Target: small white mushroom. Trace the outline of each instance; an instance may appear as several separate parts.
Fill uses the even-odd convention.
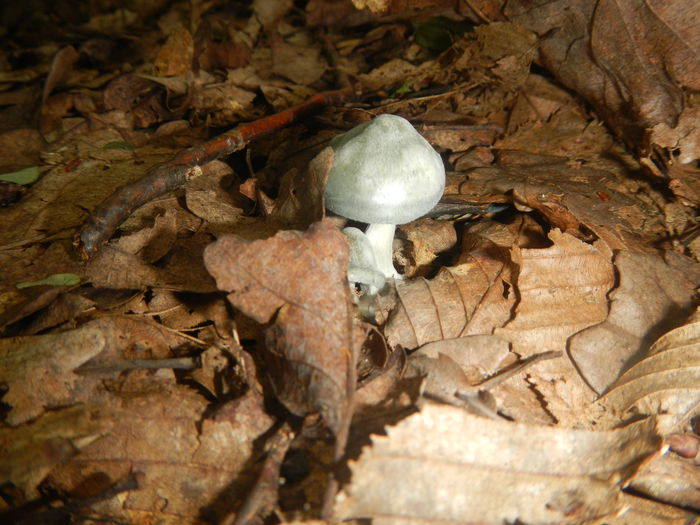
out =
[[[331,143],[334,153],[334,160],[325,190],[326,207],[337,214],[350,219],[368,224],[365,235],[374,253],[377,269],[387,278],[401,278],[393,265],[392,248],[395,226],[415,220],[431,210],[443,195],[445,181],[445,172],[441,157],[407,120],[399,116],[385,114],[356,127],[334,139]]]

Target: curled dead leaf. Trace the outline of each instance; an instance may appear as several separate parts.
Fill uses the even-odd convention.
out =
[[[278,397],[293,413],[304,415],[315,412],[321,413],[331,429],[337,433],[347,424],[350,414],[354,379],[355,359],[353,350],[349,290],[346,276],[347,260],[347,243],[339,230],[326,221],[312,224],[308,232],[282,231],[270,239],[248,242],[236,236],[225,236],[205,249],[204,258],[207,268],[216,280],[218,288],[229,292],[228,298],[232,305],[261,324],[271,323],[265,330],[268,367]]]
[[[675,430],[679,430],[700,412],[700,322],[697,318],[689,323],[668,332],[655,341],[643,359],[633,366],[614,382],[610,389],[599,401],[618,416],[664,414],[663,421],[666,433]]]
[[[659,449],[660,441],[655,433],[653,420],[643,421],[616,431],[594,432],[527,425],[480,418],[454,407],[428,404],[422,411],[387,429],[387,436],[374,436],[357,461],[351,463],[352,480],[339,495],[335,509],[340,518],[372,518],[374,524],[396,524],[418,519],[423,523],[497,523],[521,521],[529,523],[551,523],[578,522],[615,512],[621,508],[621,488],[643,458]]]

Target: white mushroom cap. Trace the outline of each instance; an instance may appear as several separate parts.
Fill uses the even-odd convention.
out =
[[[407,120],[399,116],[384,114],[335,138],[331,143],[334,153],[334,161],[325,190],[326,207],[337,214],[350,219],[366,223],[403,224],[416,219],[431,210],[443,195],[445,181],[445,172],[441,157]]]

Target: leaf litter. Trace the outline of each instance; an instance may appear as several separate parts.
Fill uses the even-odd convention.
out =
[[[0,378],[2,389],[0,516],[21,523],[117,520],[135,523],[303,523],[348,519],[385,523],[506,522],[684,523],[697,518],[698,384],[696,337],[698,154],[697,96],[700,74],[691,2],[508,2],[439,2],[376,0],[273,1],[240,3],[105,5],[51,11],[62,23],[18,4],[1,7],[8,41],[0,47],[0,174],[29,170],[40,177],[21,188],[1,183]],[[446,194],[430,216],[399,227],[393,258],[404,277],[373,297],[347,284],[345,221],[324,212],[323,187],[333,159],[329,139],[384,112],[403,115],[440,152],[447,169]],[[103,228],[94,209],[123,185],[136,197],[154,172],[140,207],[115,198],[117,218],[81,262],[71,243],[83,224]],[[184,152],[207,150],[167,192],[158,189]],[[215,150],[231,129],[245,132],[237,152]]]

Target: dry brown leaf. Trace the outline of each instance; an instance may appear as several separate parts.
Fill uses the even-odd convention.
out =
[[[615,512],[621,508],[620,490],[641,459],[657,450],[660,442],[655,434],[653,421],[647,420],[616,431],[594,432],[534,426],[486,419],[470,415],[461,409],[439,405],[427,405],[422,411],[387,429],[387,436],[375,436],[358,461],[351,462],[352,480],[339,495],[336,508],[340,518],[371,518],[375,524],[404,523],[408,521],[423,523],[497,523],[521,521],[529,523],[579,522]]]
[[[310,46],[293,44],[286,41],[278,35],[273,34],[272,42],[272,71],[276,74],[281,76],[301,85],[309,85],[320,79],[327,67],[320,55],[320,48]]]
[[[239,220],[243,214],[242,203],[243,198],[237,198],[239,182],[230,167],[221,161],[214,161],[203,166],[203,174],[188,183],[185,189],[186,204],[189,211],[206,222],[204,228],[216,235],[233,232],[237,226]]]
[[[285,174],[280,181],[279,195],[271,214],[271,221],[281,229],[296,229],[305,230],[313,223],[321,220],[324,216],[324,192],[326,181],[334,159],[332,148],[327,147],[311,160],[306,170],[301,172],[294,168]]]
[[[431,265],[439,253],[446,252],[455,246],[457,242],[457,236],[454,224],[448,221],[437,221],[429,218],[425,218],[397,227],[397,235],[406,238],[407,242],[396,258],[399,265],[403,267],[403,274],[405,278],[412,278],[418,275],[423,275],[431,269]]]
[[[103,388],[100,377],[76,373],[77,369],[88,362],[91,367],[112,368],[120,362],[133,359],[160,359],[172,356],[171,349],[185,341],[183,337],[162,327],[143,319],[116,316],[92,321],[77,329],[51,334],[0,339],[0,380],[10,388],[2,400],[13,408],[6,417],[9,424],[20,424],[40,414],[45,410],[82,402],[94,402],[94,396],[99,396]]]
[[[596,525],[638,525],[643,522],[646,525],[687,525],[697,519],[697,514],[689,510],[685,510],[676,506],[664,504],[644,498],[627,494],[623,494],[622,499],[624,506],[624,510],[616,516],[607,516],[592,523]]]
[[[189,388],[176,384],[171,372],[154,375],[132,372],[112,387],[114,391],[103,397],[102,402],[118,409],[118,423],[109,434],[82,450],[80,455],[54,469],[45,483],[54,489],[78,497],[84,494],[98,493],[132,472],[140,472],[140,487],[90,506],[90,511],[115,516],[132,524],[163,520],[174,522],[193,522],[206,513],[214,522],[240,504],[241,489],[251,482],[252,472],[241,473],[253,452],[255,440],[269,429],[274,421],[264,411],[262,398],[251,390],[244,396],[224,405],[212,415],[205,417],[210,408],[205,398]]]
[[[673,152],[677,155],[676,159],[679,164],[688,164],[695,160],[700,158],[700,126],[697,125],[700,120],[700,108],[696,107],[691,108],[685,108],[679,117],[677,125],[671,128],[668,124],[662,123],[658,124],[650,130],[648,141],[651,144],[655,144]]]
[[[62,333],[4,339],[0,339],[0,381],[8,385],[8,391],[3,398],[3,402],[9,404],[12,408],[7,417],[7,422],[12,425],[18,425],[40,415],[44,409],[72,404],[79,397],[75,390],[86,389],[86,380],[75,374],[74,370],[98,354],[105,350],[108,338],[104,335],[104,329],[97,324],[88,324],[78,329]]]
[[[185,28],[181,26],[171,29],[165,43],[160,47],[154,60],[154,65],[159,75],[168,76],[184,75],[192,70],[192,62],[194,51],[194,44],[192,34]]]
[[[648,251],[648,242],[654,233],[653,224],[654,212],[640,202],[627,195],[627,191],[612,172],[581,167],[574,167],[561,163],[557,164],[540,164],[499,168],[491,167],[472,170],[462,181],[453,180],[445,194],[456,193],[474,201],[486,199],[499,201],[498,197],[511,194],[515,204],[528,210],[534,209],[544,216],[549,224],[577,237],[590,240],[590,231],[606,242],[611,249],[629,249],[637,251]]]
[[[196,91],[192,96],[192,107],[207,116],[213,126],[229,126],[244,120],[252,120],[255,116],[253,105],[256,93],[227,82],[220,84],[209,84]]]
[[[72,71],[74,65],[79,58],[79,54],[73,46],[67,46],[57,52],[52,61],[50,69],[45,82],[42,94],[42,103],[45,103],[47,99],[56,87],[62,86],[68,79]]]
[[[563,350],[569,337],[582,330],[603,321],[608,314],[607,294],[614,284],[613,268],[610,261],[611,255],[606,246],[599,243],[590,246],[572,236],[555,229],[550,232],[549,237],[554,246],[538,249],[514,248],[513,260],[520,268],[516,285],[519,298],[514,319],[502,328],[497,328],[495,333],[513,343],[516,352],[528,356],[542,351]]]
[[[269,239],[249,242],[235,236],[225,236],[205,249],[204,258],[206,267],[216,280],[219,289],[229,292],[228,298],[232,305],[261,324],[273,322],[266,330],[267,358],[276,393],[289,410],[300,415],[316,412],[321,413],[329,427],[337,433],[346,425],[350,414],[355,362],[350,321],[350,301],[346,275],[347,261],[347,244],[342,234],[328,222],[314,223],[307,232],[283,231]]]
[[[645,128],[661,123],[673,126],[683,108],[683,85],[696,90],[700,84],[700,62],[697,51],[699,44],[694,0],[679,0],[669,3],[641,0],[624,2],[605,0],[598,2],[561,0],[536,4],[521,0],[509,3],[505,12],[509,19],[524,25],[541,36],[540,51],[544,63],[564,85],[580,93],[595,107],[599,114],[623,139],[640,144]]]
[[[469,376],[478,379],[496,373],[503,362],[509,354],[509,343],[502,338],[492,335],[472,335],[463,337],[438,341],[421,346],[412,356],[423,356],[436,358],[441,354],[449,357],[459,364],[467,372]]]
[[[106,151],[102,147],[113,142],[124,142],[123,138],[115,129],[91,132],[87,137],[81,135],[71,136],[65,142],[53,145],[63,158],[57,158],[52,161],[58,164],[32,186],[32,192],[23,199],[22,206],[0,209],[0,220],[3,226],[0,236],[0,245],[46,237],[79,226],[86,216],[86,209],[94,208],[118,187],[142,176],[145,170],[154,164],[163,161],[173,153],[168,150],[159,150],[148,147],[136,151],[139,161],[137,169],[131,154],[128,159],[107,163],[93,158],[93,154]]]
[[[600,394],[608,389],[623,371],[642,358],[652,342],[664,332],[677,325],[692,312],[693,284],[687,281],[683,273],[667,265],[660,256],[622,252],[615,256],[614,262],[619,278],[619,285],[611,294],[610,313],[605,321],[574,336],[569,345],[570,355],[585,381]]]
[[[565,351],[570,337],[580,331],[604,321],[608,313],[607,293],[615,283],[610,251],[601,243],[590,245],[557,230],[552,230],[548,235],[554,246],[538,249],[514,248],[513,259],[520,269],[515,289],[519,300],[516,306],[514,318],[502,328],[496,328],[493,333],[511,342],[514,352],[525,357],[545,351]],[[583,381],[570,359],[566,356],[539,364],[526,383],[514,383],[514,387],[529,389],[533,383],[547,405],[547,409],[559,422],[569,426],[576,426],[582,412],[596,396]]]
[[[43,414],[29,423],[14,427],[4,426],[0,428],[0,455],[4,458],[0,465],[0,481],[3,485],[11,483],[20,491],[25,498],[32,499],[38,497],[37,486],[56,465],[78,454],[82,449],[109,432],[115,421],[110,415],[110,411],[102,407],[78,405],[74,407],[60,409]]]
[[[39,132],[34,129],[24,128],[20,128],[0,134],[0,168],[4,174],[22,168],[38,164],[39,160],[39,154],[45,146],[44,140]]]
[[[393,311],[385,329],[385,334],[391,346],[400,345],[407,349],[412,349],[430,342],[478,334],[490,334],[496,326],[502,326],[510,317],[515,297],[506,291],[512,269],[509,265],[507,253],[501,246],[502,239],[491,240],[490,236],[497,236],[499,227],[495,226],[492,231],[475,229],[468,254],[464,255],[455,266],[442,268],[434,279],[428,280],[422,278],[411,281],[399,282],[396,287],[399,303]],[[504,242],[512,242],[512,236]]]
[[[614,416],[623,419],[631,416],[663,414],[662,425],[664,434],[680,431],[700,412],[700,322],[697,318],[689,323],[668,332],[655,341],[643,359],[629,369],[613,383],[610,389],[600,400]]]
[[[657,500],[673,504],[683,508],[700,509],[700,467],[696,462],[670,454],[656,455],[644,463],[629,484],[630,489],[638,493]]]

